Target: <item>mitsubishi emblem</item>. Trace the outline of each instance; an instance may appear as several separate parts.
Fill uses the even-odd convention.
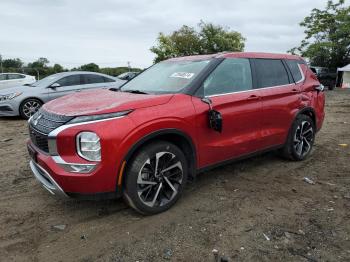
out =
[[[37,125],[39,120],[41,119],[42,115],[40,115],[33,121],[33,125],[36,126]]]

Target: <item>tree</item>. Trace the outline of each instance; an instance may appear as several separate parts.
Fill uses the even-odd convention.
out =
[[[350,62],[350,6],[344,6],[344,0],[340,0],[336,3],[330,0],[324,10],[314,9],[312,10],[310,15],[304,18],[304,20],[299,25],[306,28],[304,32],[306,34],[305,38],[301,43],[299,47],[295,47],[288,51],[288,52],[301,55],[309,58],[311,63],[316,66],[323,66],[333,68],[342,67]]]
[[[215,25],[211,23],[206,23],[202,21],[198,24],[199,29],[198,33],[195,28],[184,25],[178,30],[175,31],[169,35],[165,35],[164,33],[159,33],[157,40],[157,45],[150,48],[150,51],[157,55],[153,62],[158,62],[172,57],[203,54],[211,54],[224,51],[243,51],[245,40],[239,32],[232,31],[219,25]]]
[[[17,68],[17,69],[22,67],[23,66],[23,62],[18,58],[14,58],[16,59],[8,59],[2,60],[2,66],[5,68]]]
[[[244,51],[244,44],[245,40],[239,32],[226,30],[222,26],[216,25],[210,23],[206,24],[202,20],[199,26],[201,30],[199,34],[200,35],[202,48],[203,48],[205,53],[215,53],[225,51]]]
[[[47,58],[40,57],[42,58],[39,58],[35,61],[31,63],[28,63],[28,72],[31,74],[38,74],[38,78],[42,78],[50,74],[51,72],[50,68],[48,67],[49,61]]]
[[[130,69],[127,67],[118,67],[110,68],[112,67],[107,67],[105,68],[100,68],[100,72],[105,74],[113,76],[117,76],[121,74],[129,71],[129,70],[133,72],[140,72],[143,70],[139,68],[130,68]]]
[[[52,71],[55,73],[57,73],[65,71],[65,69],[59,64],[54,64],[53,68],[52,66]]]
[[[82,65],[80,68],[80,70],[84,71],[99,72],[100,70],[99,66],[97,64],[93,63],[89,63],[89,64]]]
[[[42,57],[38,59],[32,63],[30,63],[29,62],[28,67],[33,68],[41,69],[46,68],[48,67],[49,61],[47,58],[44,58]]]

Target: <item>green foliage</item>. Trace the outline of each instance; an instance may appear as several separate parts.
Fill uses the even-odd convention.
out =
[[[66,71],[62,66],[58,64],[54,64],[54,66],[52,68],[52,72],[54,73],[58,73]]]
[[[245,39],[239,32],[233,31],[226,29],[219,25],[215,25],[211,23],[206,23],[202,21],[198,24],[199,29],[198,33],[195,28],[184,25],[178,30],[168,35],[160,33],[157,39],[157,45],[152,47],[150,49],[156,56],[154,62],[158,62],[172,57],[205,54],[211,54],[226,51],[243,51]]]
[[[121,74],[129,71],[137,72],[141,72],[142,70],[139,68],[130,68],[130,71],[129,69],[128,67],[119,67],[111,68],[113,67],[109,67],[105,68],[102,68],[100,69],[100,73],[102,73],[113,76],[117,76]]]
[[[21,68],[23,64],[23,62],[18,58],[14,59],[6,59],[2,61],[2,64],[3,68]]]
[[[300,24],[300,26],[305,27],[305,38],[301,43],[301,45],[288,51],[291,53],[299,54],[310,59],[311,63],[316,66],[323,66],[331,68],[340,67],[350,63],[350,6],[345,6],[344,0],[340,0],[336,3],[330,0],[324,10],[314,9],[312,10],[310,15],[304,18],[304,19]]]
[[[98,72],[100,71],[100,69],[98,65],[94,63],[90,63],[88,64],[82,65],[79,69],[83,71]]]

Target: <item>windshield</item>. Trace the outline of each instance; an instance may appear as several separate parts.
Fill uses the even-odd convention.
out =
[[[44,78],[29,85],[30,86],[36,87],[37,86],[47,86],[53,83],[59,79],[62,75],[60,74],[53,74],[55,75],[51,75]]]
[[[121,91],[138,91],[146,93],[177,93],[184,88],[186,88],[198,75],[208,64],[211,60],[199,60],[197,61],[167,61],[161,62],[151,67],[133,79],[122,86]]]

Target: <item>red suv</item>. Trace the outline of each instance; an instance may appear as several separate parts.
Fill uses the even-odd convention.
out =
[[[92,91],[79,93],[60,98],[45,104],[29,121],[30,139],[28,143],[28,150],[31,157],[30,166],[35,176],[47,190],[56,195],[87,198],[99,198],[123,196],[132,207],[143,214],[153,214],[166,210],[178,200],[188,179],[194,178],[198,173],[213,167],[269,150],[279,149],[282,155],[293,160],[303,160],[310,154],[316,134],[323,124],[325,98],[322,86],[302,58],[297,56],[260,53],[222,53],[217,55],[195,56],[170,59],[154,65],[118,89]]]

